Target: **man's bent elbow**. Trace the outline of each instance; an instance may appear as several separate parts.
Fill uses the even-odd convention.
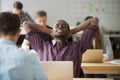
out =
[[[26,21],[24,21],[23,24],[26,35],[31,29],[28,22]]]

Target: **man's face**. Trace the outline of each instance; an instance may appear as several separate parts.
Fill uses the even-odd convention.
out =
[[[38,16],[36,19],[36,23],[42,26],[46,26],[47,24],[47,17],[46,16],[40,17],[42,16]]]
[[[21,12],[22,11],[13,7],[12,13],[17,14],[19,15]]]
[[[67,22],[63,20],[59,20],[55,25],[53,31],[53,32],[54,37],[59,37],[57,38],[62,37],[67,37],[69,33],[70,32],[68,23]]]

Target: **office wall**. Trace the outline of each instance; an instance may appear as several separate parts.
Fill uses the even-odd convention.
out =
[[[84,18],[89,15],[94,16],[95,16],[99,17],[100,21],[100,25],[104,27],[108,30],[120,30],[120,8],[119,10],[120,4],[120,0],[18,0],[21,1],[24,5],[24,10],[28,12],[33,17],[31,18],[35,19],[35,13],[39,10],[46,10],[46,11],[48,14],[48,23],[51,27],[55,22],[56,20],[61,19],[65,19],[71,26],[75,26],[78,21],[80,22],[83,21]],[[1,11],[5,11],[9,10],[9,12],[12,8],[12,3],[17,0],[1,0]]]

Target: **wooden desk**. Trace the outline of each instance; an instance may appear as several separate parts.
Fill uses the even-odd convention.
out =
[[[84,73],[87,74],[120,74],[120,64],[113,64],[105,62],[101,63],[82,63],[81,67],[82,67]]]
[[[114,80],[111,78],[75,78],[72,80]]]

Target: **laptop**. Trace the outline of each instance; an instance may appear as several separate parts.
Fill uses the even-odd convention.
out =
[[[82,56],[82,62],[85,63],[102,63],[103,61],[103,50],[101,49],[87,49],[83,55]]]
[[[47,75],[48,79],[49,80],[73,80],[73,62],[71,61],[41,61],[40,63],[43,68],[43,69]]]

